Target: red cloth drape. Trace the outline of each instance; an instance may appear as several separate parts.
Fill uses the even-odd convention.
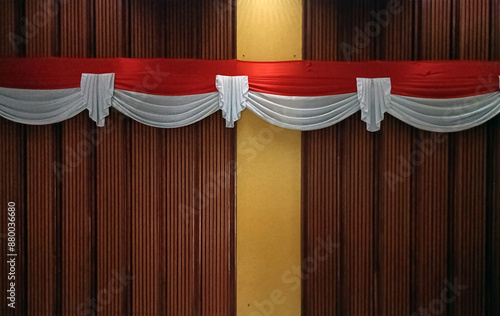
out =
[[[350,93],[356,92],[356,77],[371,78],[391,77],[392,94],[428,98],[457,98],[499,91],[500,62],[470,61],[448,61],[414,62],[407,61],[387,62],[378,61],[364,62],[293,61],[277,62],[251,62],[232,60],[158,59],[138,59],[116,58],[111,59],[59,58],[1,58],[0,63],[0,87],[27,89],[59,89],[80,87],[81,73],[115,73],[115,88],[152,94],[169,95],[183,95],[215,92],[215,76],[219,74],[232,76],[245,75],[249,77],[250,90],[267,93],[292,96],[314,96]]]

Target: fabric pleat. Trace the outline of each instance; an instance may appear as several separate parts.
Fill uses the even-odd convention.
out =
[[[183,95],[160,95],[130,91],[121,89],[114,89],[115,73],[89,74],[84,73],[81,77],[81,88],[75,88],[46,90],[6,88],[0,88],[0,115],[15,122],[36,125],[57,123],[68,119],[87,109],[91,119],[95,121],[97,126],[104,126],[111,107],[131,118],[146,125],[162,128],[176,128],[193,124],[220,110],[227,127],[231,128],[241,116],[241,112],[246,108],[267,122],[284,128],[303,131],[321,129],[338,123],[360,110],[362,119],[366,124],[368,131],[373,132],[380,130],[384,114],[387,113],[408,124],[423,130],[438,132],[452,132],[464,130],[484,123],[495,116],[500,112],[500,92],[496,91],[467,97],[438,99],[403,96],[391,93],[391,78],[357,78],[357,93],[315,96],[291,96],[253,91],[249,90],[249,78],[245,76],[229,76],[217,75],[214,79],[217,92]]]
[[[205,118],[219,110],[217,93],[209,93],[196,95],[176,96],[166,96],[145,94],[141,93],[121,90],[116,90],[113,97],[112,106],[125,115],[137,121],[147,125],[163,128],[175,128],[190,125]]]

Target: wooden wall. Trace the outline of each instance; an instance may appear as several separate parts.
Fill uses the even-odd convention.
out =
[[[1,302],[0,315],[235,315],[235,204],[234,153],[235,130],[226,128],[219,113],[186,128],[160,129],[142,125],[112,110],[104,128],[97,128],[85,112],[71,119],[50,126],[27,126],[0,119],[0,190],[0,204],[5,211],[9,200],[17,204],[17,306],[15,310],[7,308],[5,298]],[[207,1],[176,1],[88,0],[84,1],[52,0],[2,0],[0,15],[0,56],[125,57],[162,57],[230,59],[235,57],[235,12],[231,0]],[[0,291],[7,294],[6,242],[0,243]],[[0,232],[6,233],[6,216],[0,216]],[[11,39],[17,40],[20,45],[12,45]]]
[[[302,232],[303,282],[302,315],[496,315],[500,314],[500,135],[500,117],[481,126],[459,133],[439,134],[417,130],[386,114],[380,133],[369,133],[357,114],[327,129],[303,133],[303,228]],[[342,1],[304,0],[304,59],[321,60],[427,60],[460,59],[500,60],[500,0],[373,1],[369,0]],[[323,254],[312,264],[315,248],[329,238],[335,247],[323,262]],[[392,4],[396,7],[388,22],[377,22],[377,13],[390,9]],[[446,282],[467,287],[452,292]],[[365,34],[363,39],[356,39],[361,29]],[[483,80],[493,80],[493,75]]]

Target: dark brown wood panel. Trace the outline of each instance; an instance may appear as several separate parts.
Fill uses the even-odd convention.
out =
[[[130,196],[131,200],[132,226],[131,232],[132,248],[132,273],[134,277],[132,289],[133,293],[132,297],[133,314],[155,314],[158,308],[159,297],[158,293],[159,283],[159,273],[163,267],[158,265],[158,259],[160,255],[158,244],[159,230],[166,228],[159,225],[157,218],[159,213],[167,209],[158,206],[158,196],[162,194],[158,189],[159,170],[157,170],[159,164],[157,140],[158,134],[155,128],[147,126],[137,122],[129,122],[132,153],[130,165],[131,173],[130,181],[131,185]],[[188,185],[192,185],[192,177],[183,177]],[[181,228],[176,230],[178,234],[185,234],[185,230]],[[169,198],[173,198],[172,192],[165,193]],[[183,168],[184,164],[175,164]],[[176,257],[182,260],[184,256]],[[177,152],[176,148],[171,150]],[[191,275],[192,271],[186,274]]]
[[[211,171],[200,173],[201,179],[195,198],[195,208],[198,218],[195,229],[199,230],[199,263],[200,267],[199,271],[198,284],[201,297],[201,304],[197,313],[204,315],[227,315],[234,314],[232,302],[236,299],[236,290],[235,285],[236,267],[234,263],[235,251],[236,218],[235,213],[235,186],[234,177],[236,170],[235,135],[230,129],[222,129],[218,127],[225,124],[221,116],[216,114],[199,123],[198,130],[199,134],[198,169]],[[217,249],[229,249],[229,251],[223,252]]]
[[[9,202],[14,202],[16,210],[15,221],[15,245],[13,253],[18,254],[15,258],[16,263],[15,280],[8,280],[7,277],[10,272],[10,264],[6,261],[10,259],[6,255],[9,251],[8,242],[8,234],[7,227],[8,219],[6,215],[0,217],[1,232],[0,237],[0,250],[2,255],[2,259],[0,263],[0,271],[2,274],[0,288],[5,294],[10,288],[10,282],[15,282],[16,288],[16,298],[15,311],[6,304],[11,302],[5,299],[5,303],[1,304],[0,311],[1,315],[21,315],[26,314],[26,305],[19,304],[19,302],[26,301],[28,288],[26,280],[27,268],[26,253],[27,255],[26,224],[27,213],[26,210],[26,141],[26,126],[8,121],[4,121],[0,126],[0,141],[2,145],[0,155],[0,176],[2,180],[0,183],[0,204],[4,214],[7,210]]]
[[[490,35],[490,48],[489,46],[490,53],[489,58],[492,60],[500,60],[500,19],[494,17],[496,16],[495,12],[500,12],[500,1],[496,0],[490,0],[490,6],[488,11],[490,15],[490,23],[489,27]]]
[[[54,172],[53,164],[57,160],[57,125],[52,125],[48,127],[38,126],[28,126],[26,138],[26,206],[27,216],[26,220],[28,261],[27,266],[27,285],[28,289],[27,296],[27,314],[53,314],[57,312],[59,298],[56,292],[61,280],[58,262],[60,258],[60,245],[62,241],[58,236],[58,230],[61,224],[58,185]]]
[[[24,48],[25,39],[22,35],[19,29],[20,21],[17,21],[16,17],[18,16],[19,6],[16,0],[7,0],[2,3],[3,6],[0,12],[0,16],[2,23],[0,23],[0,56],[5,57],[11,57],[16,55],[16,52],[20,53],[22,48],[23,50]]]
[[[363,132],[366,126],[359,115],[354,115],[342,123],[342,141],[349,145],[343,147],[341,159],[343,171],[347,171],[341,179],[342,209],[342,245],[343,275],[345,279],[343,283],[345,294],[343,298],[344,305],[343,312],[350,315],[370,315],[375,311],[374,292],[375,274],[373,262],[374,241],[372,210],[373,212],[373,163],[374,134]],[[360,288],[360,284],[367,285]]]
[[[319,239],[330,234],[338,240],[338,249],[303,281],[302,303],[304,315],[405,315],[443,314],[452,315],[500,315],[497,297],[500,292],[498,232],[499,188],[498,137],[500,126],[498,118],[473,129],[457,133],[443,134],[420,131],[386,115],[381,131],[372,135],[363,128],[353,130],[347,127],[355,117],[324,130],[303,133],[303,261],[313,255]],[[396,1],[336,1],[306,0],[304,4],[304,59],[319,60],[435,60],[460,59],[498,60],[499,8],[500,2],[496,0]],[[357,289],[358,300],[349,288]],[[359,245],[360,249],[353,251],[350,245]],[[363,31],[365,41],[358,36]],[[360,274],[350,273],[355,268]]]
[[[5,215],[10,201],[14,202],[16,207],[15,226],[16,230],[15,241],[16,265],[15,280],[9,280],[7,276],[10,271],[10,266],[7,262],[8,245],[7,216],[0,216],[0,271],[1,275],[0,290],[5,294],[10,288],[10,282],[15,281],[16,287],[16,299],[15,310],[6,305],[11,302],[6,300],[0,306],[0,315],[24,315],[28,312],[26,306],[18,303],[27,300],[28,287],[27,282],[27,265],[26,254],[28,254],[26,232],[27,225],[26,196],[26,144],[26,126],[5,120],[0,118],[0,142],[1,146],[0,157],[0,207]],[[24,53],[25,45],[25,39],[20,30],[21,22],[18,18],[23,9],[17,0],[2,1],[3,10],[0,11],[0,57],[12,57],[19,53]]]
[[[416,27],[418,40],[415,41],[415,50],[416,54],[415,58],[422,60],[445,60],[451,58],[451,48],[455,37],[459,35],[457,26],[453,22],[453,15],[457,8],[458,0],[444,0],[442,1],[420,1],[416,2],[417,8],[415,13],[416,17]],[[392,44],[397,45],[397,43]]]
[[[490,47],[490,29],[492,25],[491,19],[498,19],[499,11],[490,11],[490,7],[494,3],[499,1],[491,0],[462,0],[454,4],[457,9],[456,19],[455,25],[459,26],[458,34],[454,36],[459,39],[457,44],[459,48],[458,59],[478,59],[485,60],[489,59]]]
[[[382,177],[378,184],[380,211],[378,218],[378,227],[374,228],[376,234],[379,234],[378,248],[381,253],[377,255],[376,268],[379,276],[376,288],[380,296],[380,300],[377,306],[377,315],[403,315],[407,314],[410,298],[409,288],[410,278],[410,257],[403,255],[410,252],[410,227],[411,214],[410,203],[411,185],[410,181],[400,181],[408,176],[402,164],[411,148],[411,128],[400,121],[387,115],[383,120],[384,128],[380,132],[379,141],[380,161],[377,161],[381,169],[376,173]]]
[[[17,13],[16,20],[21,21],[20,36],[25,39],[26,56],[33,57],[58,56],[59,30],[59,25],[60,7],[55,0],[40,1],[34,0],[27,0],[18,2],[23,2],[22,8],[24,10]],[[73,33],[73,37],[78,37],[77,33]],[[68,3],[74,3],[70,1],[65,1]]]
[[[199,233],[196,227],[198,216],[195,205],[197,189],[199,187],[196,160],[198,159],[196,152],[199,141],[197,134],[197,125],[180,129],[166,130],[160,140],[164,147],[162,157],[168,162],[161,174],[165,179],[166,190],[170,193],[162,198],[162,203],[166,204],[168,212],[163,215],[162,225],[167,235],[165,239],[166,243],[163,247],[164,259],[167,263],[167,268],[163,277],[167,286],[166,290],[167,298],[162,304],[163,314],[184,314],[189,315],[199,311],[200,302],[199,297],[200,286],[196,277],[200,273],[197,264],[200,259],[199,254],[196,250],[199,246]],[[180,234],[174,234],[177,230]],[[185,165],[180,163],[184,161]]]
[[[479,127],[457,134],[455,142],[455,154],[454,171],[455,177],[453,186],[454,192],[454,221],[453,225],[454,243],[453,274],[448,277],[455,279],[462,285],[466,286],[462,293],[458,296],[454,307],[457,315],[485,314],[485,277],[491,278],[485,274],[485,248],[486,238],[492,238],[486,235],[486,197],[487,191],[486,187],[487,163],[487,133],[486,124]]]
[[[94,287],[88,300],[96,303],[86,305],[87,310],[96,311],[100,314],[127,314],[131,313],[132,299],[131,293],[134,279],[131,264],[131,224],[132,218],[130,200],[130,190],[131,184],[129,158],[131,154],[129,143],[128,124],[129,120],[112,110],[104,128],[97,128],[96,161],[96,172],[95,176],[96,188],[96,198],[95,215],[96,231],[94,251],[94,259],[95,271],[93,276]],[[108,292],[113,288],[112,295]]]
[[[95,5],[95,24],[91,29],[93,32],[92,37],[94,41],[90,43],[92,52],[95,53],[95,57],[103,58],[116,57],[126,57],[130,55],[130,37],[129,39],[130,30],[128,21],[130,13],[127,1],[119,0],[96,0]]]
[[[56,164],[56,181],[61,187],[62,202],[61,217],[61,230],[60,237],[62,241],[61,247],[62,255],[60,265],[62,312],[66,314],[77,314],[87,309],[84,302],[92,296],[92,276],[94,272],[93,259],[93,242],[95,227],[94,217],[95,197],[95,182],[90,175],[95,173],[94,155],[95,143],[95,128],[85,115],[79,115],[63,123],[60,159]]]
[[[400,165],[403,175],[402,181],[411,181],[412,193],[409,198],[412,203],[411,229],[412,246],[410,251],[407,255],[412,262],[410,290],[410,304],[409,308],[411,312],[417,312],[421,308],[428,309],[430,302],[439,298],[444,285],[444,281],[448,279],[447,267],[450,260],[448,252],[449,239],[448,228],[450,220],[450,201],[452,197],[449,186],[453,183],[448,165],[450,160],[449,151],[450,143],[449,134],[439,134],[418,130],[413,130],[413,136],[411,140],[411,151],[406,153],[403,161]]]
[[[60,6],[58,32],[59,39],[56,39],[53,43],[59,43],[59,53],[61,57],[92,57],[89,51],[92,47],[91,42],[93,34],[93,29],[94,21],[90,20],[94,18],[94,1],[65,1]]]
[[[323,129],[315,133],[303,133],[303,164],[305,177],[302,185],[303,199],[303,207],[309,210],[309,216],[303,218],[303,223],[307,237],[303,240],[302,249],[303,256],[318,247],[318,243],[323,241],[338,245],[343,239],[341,227],[341,223],[343,216],[341,204],[342,203],[341,178],[337,176],[341,173],[342,136],[340,126],[336,128]],[[311,287],[312,295],[310,301],[306,301],[307,297],[305,292],[302,292],[304,314],[309,315],[315,311],[315,306],[319,306],[317,311],[323,315],[330,315],[334,312],[342,311],[344,302],[343,295],[344,291],[342,283],[343,277],[339,272],[343,270],[343,263],[341,255],[342,248],[334,248],[338,250],[330,253],[331,259],[326,261],[326,264],[319,264],[315,273],[308,273],[307,277],[302,280],[305,287],[307,283],[316,284],[322,284],[321,287],[329,288],[332,291],[318,292],[320,287]],[[328,179],[325,183],[325,189],[331,193],[324,196],[322,192],[311,190],[310,187],[317,187],[318,183],[322,176]],[[304,154],[311,150],[319,150],[322,157]],[[326,253],[322,252],[319,256],[321,261],[325,260]],[[319,163],[319,159],[331,161],[331,164]],[[321,198],[325,199],[323,205],[318,204]],[[325,208],[324,212],[314,211]],[[309,170],[310,164],[315,166]],[[328,278],[323,277],[328,274]],[[322,301],[326,304],[321,305]]]
[[[496,162],[500,161],[500,146],[496,145],[500,143],[500,128],[497,127],[500,125],[500,117],[497,117],[488,123],[488,141],[487,164],[487,191],[486,226],[486,241],[485,245],[486,251],[486,265],[485,269],[486,285],[486,311],[490,314],[500,311],[500,300],[496,299],[500,296],[500,267],[500,240],[500,205],[500,181],[496,180],[500,178],[500,165]],[[491,233],[492,238],[488,238]]]
[[[47,126],[27,126],[0,119],[2,153],[0,157],[3,166],[1,170],[2,206],[11,200],[17,203],[18,238],[17,293],[18,307],[14,311],[1,303],[1,315],[27,314],[33,315],[235,315],[235,175],[233,171],[235,130],[227,129],[219,113],[189,127],[174,129],[157,129],[134,121],[112,110],[104,128],[97,128],[85,112],[67,121]],[[14,1],[2,1],[0,31],[19,35],[19,46],[12,45],[7,37],[0,39],[0,56],[81,57],[193,58],[230,59],[235,57],[235,8],[233,0],[201,1],[158,0]],[[0,271],[7,271],[5,251],[1,251]],[[8,284],[5,278],[1,278],[0,288],[6,291]],[[0,233],[5,233],[6,219],[2,216]],[[40,22],[32,31],[30,21]]]
[[[60,235],[62,256],[61,261],[56,264],[61,271],[61,285],[56,284],[58,309],[64,314],[89,315],[92,311],[97,309],[92,303],[92,298],[97,297],[96,288],[96,249],[97,245],[96,236],[96,209],[97,187],[95,179],[97,170],[95,160],[95,153],[98,133],[97,128],[88,118],[87,113],[81,113],[75,117],[58,125],[61,136],[57,144],[59,153],[56,180],[60,188],[58,192],[62,201],[61,220]],[[53,41],[57,48],[55,55],[63,57],[91,57],[88,44],[90,40],[91,30],[92,2],[84,1],[70,1],[66,3],[62,2],[57,6],[53,18],[58,24],[58,30],[57,39]],[[99,303],[96,299],[96,305],[100,307]]]

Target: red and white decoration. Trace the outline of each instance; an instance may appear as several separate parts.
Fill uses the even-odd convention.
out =
[[[228,128],[234,126],[245,107],[271,124],[286,128],[300,130],[313,130],[328,127],[359,111],[368,131],[379,131],[385,112],[419,129],[441,132],[454,132],[474,127],[492,118],[500,112],[500,62],[458,61],[432,62],[317,62],[313,61],[255,62],[176,59],[106,59],[14,58],[0,60],[0,115],[12,121],[27,124],[51,124],[71,118],[86,109],[98,126],[104,126],[111,107],[144,124],[164,128],[174,128],[192,124],[220,110]]]

